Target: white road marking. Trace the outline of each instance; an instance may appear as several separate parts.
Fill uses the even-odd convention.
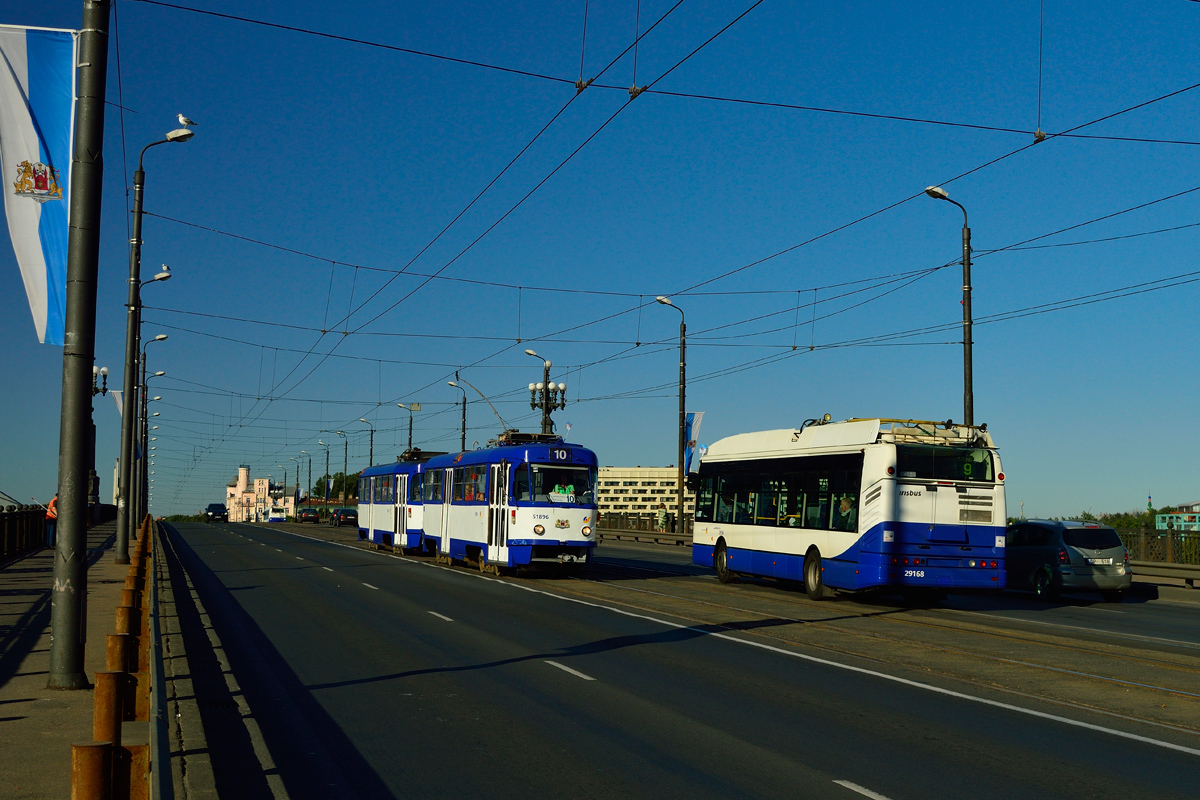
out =
[[[294,557],[298,560],[305,560],[304,558],[300,557],[296,556],[298,557]]]
[[[450,622],[454,620],[449,617],[434,611],[428,611],[428,613],[445,621]]]
[[[573,669],[567,666],[552,660],[546,660],[545,663],[546,663],[582,679],[588,681],[594,681],[596,679],[583,673]]]
[[[346,544],[284,531],[293,535],[319,542],[367,553],[389,556],[405,562],[443,569],[462,576],[494,581],[506,586],[545,596],[557,600],[609,611],[624,616],[640,619],[675,629],[684,630],[843,670],[870,676],[934,693],[1110,735],[1200,757],[1200,749],[1188,747],[1111,728],[948,689],[865,668],[839,662],[758,642],[674,622],[612,606],[563,595],[509,581],[498,581],[479,574],[445,568],[432,563],[363,549]],[[993,616],[1009,621],[1020,621],[1066,628],[1077,627],[1054,623],[1020,619],[998,614],[977,613],[981,616]],[[1174,640],[1124,634],[1124,638],[1155,640],[1195,647],[1195,644]],[[1109,630],[1095,632],[1113,635]]]
[[[1010,615],[984,612],[963,612],[951,608],[951,612],[973,616],[997,618],[1010,622],[1018,622],[1094,633],[1112,637],[1143,641],[1178,645],[1190,648],[1200,647],[1196,642],[1160,637],[1119,632],[1115,631],[1032,619]]]
[[[879,794],[847,780],[833,780],[834,783],[868,798],[872,800],[890,800],[886,796]]]
[[[379,587],[363,582],[362,585],[366,586],[366,587],[374,590],[378,590],[380,588]]]
[[[322,569],[332,572],[335,571],[330,568],[327,567],[322,567]]]
[[[1086,609],[1084,610],[1099,611],[1109,613],[1116,613],[1121,614],[1125,613],[1124,611],[1096,606],[1082,606],[1081,608]]]
[[[282,550],[278,548],[275,548],[275,551],[278,552],[282,552]]]

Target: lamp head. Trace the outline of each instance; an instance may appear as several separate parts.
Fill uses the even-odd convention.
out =
[[[194,131],[184,128],[169,131],[164,137],[170,142],[185,142],[191,139],[194,135]]]
[[[151,399],[154,401],[157,401],[162,399],[162,397],[160,396],[155,396]]]
[[[163,281],[171,278],[172,274],[168,265],[163,264],[160,273],[156,274],[152,280],[155,281]]]
[[[565,392],[566,388],[566,384],[564,383],[558,383],[557,387],[560,392]]]
[[[325,446],[327,446],[322,440],[318,440],[318,445]]]
[[[343,436],[344,438],[345,434],[343,431],[337,430],[339,431],[335,431],[336,435]]]
[[[106,367],[101,367],[99,372],[101,376],[105,376],[106,377],[109,373],[109,369]]]
[[[153,412],[151,416],[154,417],[160,416],[160,412]],[[160,398],[154,398],[157,399],[162,399]]]
[[[94,365],[92,371],[92,373],[94,377],[99,376],[100,372],[100,368],[99,367]]]
[[[536,384],[534,383],[529,383],[527,388],[531,391],[535,391],[536,389]]]
[[[530,349],[526,349],[524,352],[529,355],[532,356],[537,357],[538,355],[534,350]]]
[[[153,341],[163,341],[169,339],[168,335],[164,334],[159,334],[154,337]]]
[[[668,297],[662,296],[657,296],[656,301],[661,304],[668,305],[673,305],[671,301]]]
[[[949,200],[949,196],[947,192],[940,187],[934,186],[930,186],[925,189],[925,193],[933,199]]]
[[[158,377],[166,375],[165,371],[158,371],[154,373],[154,377]]]
[[[367,420],[364,419],[366,418],[360,418],[359,422],[360,421],[369,424]]]
[[[449,381],[447,385],[452,386],[450,387],[460,388],[457,383],[453,381]]]

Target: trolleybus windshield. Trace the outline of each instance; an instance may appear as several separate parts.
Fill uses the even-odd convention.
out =
[[[523,465],[515,470],[514,481],[514,495],[517,500],[589,505],[594,503],[593,493],[596,477],[595,467],[568,466],[545,464],[531,464],[527,472]]]
[[[899,478],[992,482],[994,478],[992,452],[983,448],[957,447],[930,445],[897,444],[897,470]]]

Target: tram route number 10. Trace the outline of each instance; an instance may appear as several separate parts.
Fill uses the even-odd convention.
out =
[[[549,461],[572,461],[572,451],[567,448],[549,448]]]

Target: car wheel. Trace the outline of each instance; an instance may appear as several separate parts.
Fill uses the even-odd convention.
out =
[[[1044,567],[1033,576],[1031,582],[1035,595],[1039,598],[1045,600],[1050,600],[1055,598],[1058,594],[1058,589],[1054,584],[1051,572],[1048,568]]]
[[[826,598],[826,590],[823,583],[821,560],[820,552],[814,547],[806,554],[804,565],[804,582],[805,590],[809,598],[813,600],[820,600]]]
[[[1117,589],[1115,590],[1107,590],[1102,592],[1102,596],[1106,602],[1117,603],[1122,602],[1125,592],[1123,589]]]
[[[714,565],[719,581],[724,584],[730,583],[736,580],[736,576],[728,567],[728,556],[726,546],[723,540],[718,543],[716,551],[714,554]]]

